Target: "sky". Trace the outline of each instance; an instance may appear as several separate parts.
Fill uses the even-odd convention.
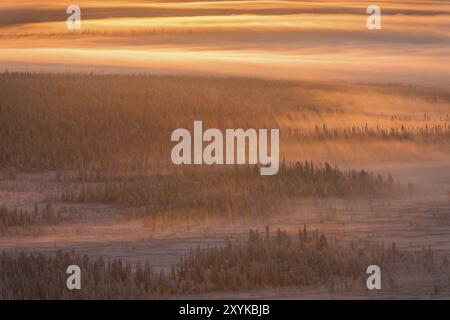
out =
[[[0,70],[67,71],[135,72],[236,75],[275,78],[329,80],[341,79],[374,82],[395,82],[446,86],[450,85],[450,1],[238,1],[205,0],[152,1],[48,0],[22,0],[10,1],[0,0]],[[70,30],[66,28],[67,6],[77,4],[81,10],[81,30]],[[374,3],[381,8],[381,30],[369,30],[365,24],[369,16],[365,10]]]

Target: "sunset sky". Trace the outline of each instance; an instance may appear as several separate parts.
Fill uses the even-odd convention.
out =
[[[328,80],[339,79],[392,82],[420,83],[450,86],[450,1],[192,1],[188,0],[170,1],[57,1],[17,1],[0,3],[0,70],[93,70],[107,72],[150,72],[228,74],[283,78],[316,79]],[[66,9],[71,3],[81,7],[81,31],[75,31],[66,29]],[[366,8],[372,4],[380,5],[382,12],[382,30],[368,30]]]

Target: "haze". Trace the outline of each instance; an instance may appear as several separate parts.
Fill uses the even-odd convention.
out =
[[[73,1],[17,1],[0,4],[0,68],[11,70],[58,70],[94,70],[106,72],[200,73],[257,76],[280,78],[333,80],[338,79],[426,84],[444,86],[450,85],[450,1],[377,1],[382,10],[382,30],[368,30],[366,8],[374,2],[363,1],[346,2],[336,1],[137,1],[74,1],[81,7],[82,25],[80,32],[66,29],[66,9]]]

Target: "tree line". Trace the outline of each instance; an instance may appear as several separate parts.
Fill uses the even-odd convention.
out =
[[[281,230],[271,233],[267,227],[265,234],[250,230],[246,240],[228,239],[224,245],[193,249],[171,268],[158,271],[153,269],[148,261],[133,265],[118,259],[95,258],[70,252],[59,251],[55,254],[12,252],[0,253],[0,298],[5,299],[114,299],[165,298],[217,291],[242,291],[278,287],[297,287],[315,285],[325,285],[332,291],[339,287],[348,290],[364,290],[367,265],[374,264],[380,265],[386,278],[394,277],[397,271],[404,271],[413,266],[432,268],[435,260],[432,250],[410,252],[399,250],[395,244],[386,246],[382,243],[366,241],[354,241],[350,242],[329,238],[315,230],[309,231],[306,225],[293,234]],[[82,290],[66,290],[66,268],[73,264],[78,265],[82,272]]]
[[[134,217],[141,215],[153,215],[173,210],[183,211],[204,210],[212,214],[216,213],[220,215],[236,213],[240,215],[258,215],[270,214],[276,205],[290,198],[310,198],[376,196],[403,191],[401,187],[390,174],[384,176],[375,174],[362,170],[342,170],[327,163],[317,165],[310,161],[292,163],[281,163],[278,175],[261,178],[257,166],[225,168],[198,168],[166,173],[144,175],[118,176],[113,175],[109,176],[93,171],[80,172],[73,174],[67,173],[66,177],[61,179],[72,182],[55,200],[64,202],[87,203],[107,203],[129,208],[140,208],[144,210],[133,211]]]

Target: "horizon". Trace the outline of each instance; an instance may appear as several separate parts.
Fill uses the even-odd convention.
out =
[[[66,26],[68,2],[44,1],[20,1],[13,4],[0,4],[0,68],[15,71],[41,71],[88,70],[116,73],[147,72],[173,74],[210,74],[289,79],[316,80],[322,79],[374,82],[393,82],[407,84],[434,85],[445,86],[450,84],[450,2],[381,1],[382,30],[368,30],[366,26],[368,1],[349,2],[329,1],[164,1],[160,2],[134,1],[78,1],[81,11],[81,30],[68,30]]]

